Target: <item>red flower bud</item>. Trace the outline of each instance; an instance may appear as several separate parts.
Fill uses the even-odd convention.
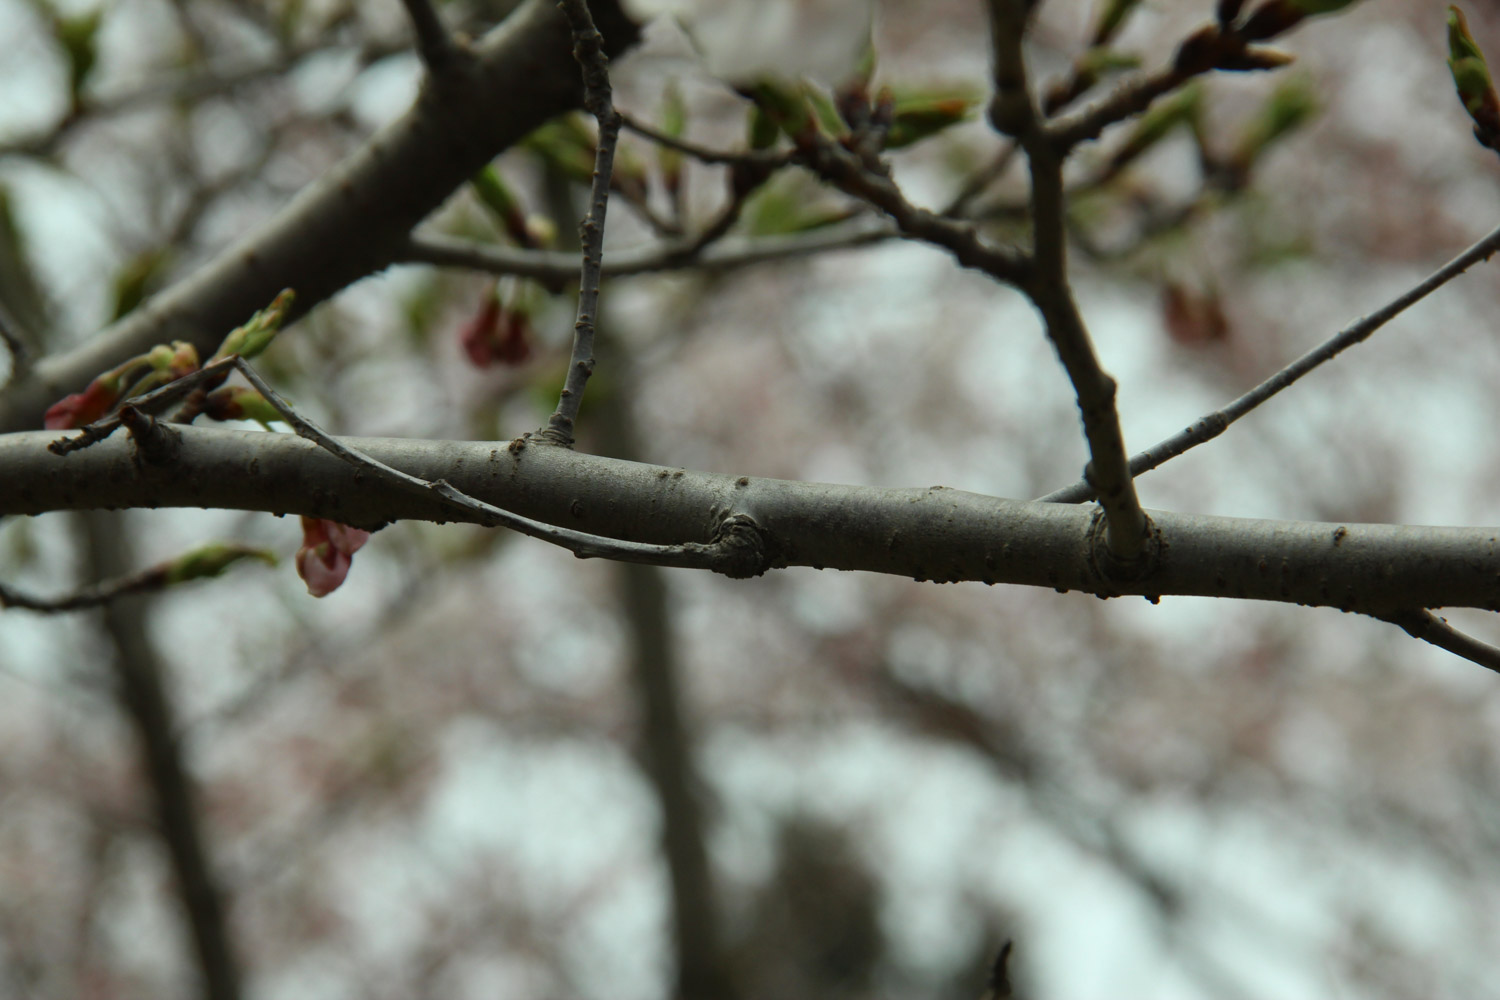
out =
[[[123,380],[111,374],[94,379],[83,392],[68,395],[48,408],[44,416],[44,427],[48,429],[69,429],[83,427],[103,417],[120,398],[123,390]]]
[[[495,295],[489,294],[476,314],[460,328],[460,341],[468,357],[476,367],[485,368],[497,363],[516,366],[530,357],[532,331],[529,313],[503,305]]]
[[[299,576],[304,580],[311,595],[315,597],[325,596],[340,586],[346,578],[352,564],[352,556],[369,538],[369,532],[328,520],[303,516],[301,520],[304,538],[295,560]]]

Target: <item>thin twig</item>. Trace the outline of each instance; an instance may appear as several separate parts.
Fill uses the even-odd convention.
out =
[[[2,303],[0,303],[0,340],[10,357],[10,367],[7,377],[7,381],[18,379],[29,369],[31,362],[31,355],[16,323]]]
[[[887,225],[873,225],[867,220],[799,233],[715,241],[706,239],[718,225],[717,221],[692,239],[612,253],[600,272],[604,278],[621,278],[690,268],[714,272],[888,241],[902,234]],[[502,276],[511,275],[543,281],[565,281],[578,278],[577,255],[568,253],[519,249],[501,245],[479,243],[436,236],[414,237],[395,257],[397,262],[469,269]]]
[[[788,164],[793,161],[793,154],[787,151],[765,150],[718,150],[670,135],[623,112],[620,117],[623,127],[657,144],[692,157],[703,163],[713,165],[739,165],[756,166],[773,170]]]
[[[1015,247],[992,244],[982,239],[972,225],[950,219],[912,204],[888,175],[872,169],[854,153],[823,137],[812,137],[798,152],[798,161],[845,192],[874,206],[890,217],[903,235],[939,246],[949,251],[962,266],[981,271],[1006,284],[1022,288],[1030,279],[1031,262],[1029,256]]]
[[[174,578],[173,570],[178,566],[178,560],[169,560],[136,572],[81,587],[69,593],[51,598],[38,597],[0,582],[0,608],[17,608],[46,614],[63,613],[99,607],[110,603],[123,596],[161,591],[176,582],[181,582],[181,577]],[[261,550],[238,545],[222,547],[258,558],[267,558]]]
[[[598,120],[598,139],[589,210],[580,226],[581,268],[579,297],[570,365],[556,408],[539,436],[545,441],[571,447],[575,425],[585,387],[595,365],[593,346],[602,268],[604,228],[615,152],[622,123],[613,103],[603,38],[594,24],[586,0],[559,0],[558,6],[566,18],[574,40],[574,54],[582,69],[585,94],[584,107]]]
[[[4,584],[0,584],[0,608],[15,608],[50,614],[82,610],[102,606],[124,595],[141,593],[162,589],[167,584],[165,567],[153,567],[134,574],[83,587],[65,595],[53,598],[46,598],[33,595]]]
[[[212,389],[223,381],[236,367],[237,358],[231,356],[210,362],[199,369],[138,397],[129,398],[123,403],[137,412],[152,415],[160,414],[174,403],[187,397],[200,390]],[[61,437],[49,445],[49,451],[60,456],[88,447],[109,436],[123,424],[122,408],[113,414],[83,427],[77,435],[72,437]]]
[[[1321,365],[1329,361],[1346,349],[1365,340],[1381,327],[1410,307],[1472,267],[1500,251],[1499,226],[1431,275],[1378,310],[1348,326],[1322,344],[1305,354],[1223,408],[1204,416],[1182,431],[1133,457],[1130,462],[1131,475],[1138,476],[1218,436],[1232,424]],[[1044,501],[1070,503],[1085,502],[1093,497],[1093,490],[1087,483],[1080,481],[1039,498]]]
[[[1444,619],[1425,609],[1418,609],[1413,611],[1374,616],[1400,627],[1414,638],[1420,639],[1493,671],[1500,672],[1500,649],[1476,639],[1452,627]]]
[[[80,127],[157,103],[186,103],[223,94],[285,73],[302,59],[334,50],[345,51],[352,47],[320,43],[288,48],[270,61],[224,67],[207,71],[184,71],[165,79],[149,82],[136,89],[96,98],[86,97],[63,118],[47,128],[0,143],[0,155],[46,156],[56,151],[60,142]],[[362,67],[406,49],[406,43],[389,40],[373,40],[352,46],[357,64]]]
[[[443,74],[450,68],[460,51],[453,38],[446,29],[430,0],[402,0],[416,37],[418,54],[431,75],[436,76]]]
[[[990,163],[969,175],[953,198],[939,213],[948,218],[959,218],[965,216],[970,205],[1007,171],[1019,150],[1019,144],[1011,142],[1005,145]]]
[[[1127,80],[1101,100],[1078,111],[1058,118],[1049,130],[1054,144],[1059,151],[1064,153],[1080,143],[1097,138],[1106,127],[1144,111],[1158,98],[1181,86],[1189,77],[1181,73],[1173,66]]]
[[[721,523],[719,535],[713,542],[664,545],[625,541],[552,525],[509,512],[467,495],[444,480],[428,481],[398,470],[338,440],[295,411],[248,363],[235,355],[233,364],[299,435],[313,441],[329,453],[406,492],[417,494],[469,515],[480,515],[480,523],[508,528],[572,551],[578,558],[602,558],[653,565],[708,569],[732,575],[756,575],[764,570],[764,558],[757,545],[758,534],[747,517],[735,516]]]

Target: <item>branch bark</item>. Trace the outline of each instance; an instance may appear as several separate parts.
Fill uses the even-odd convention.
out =
[[[1375,614],[1438,607],[1500,608],[1500,537],[1495,528],[1426,527],[1259,520],[1150,511],[1162,546],[1149,574],[1134,580],[1110,575],[1094,510],[1085,507],[995,498],[941,487],[897,489],[794,482],[689,471],[596,457],[536,444],[346,438],[348,444],[398,469],[430,481],[444,479],[459,490],[517,514],[603,536],[660,545],[710,541],[737,515],[758,534],[766,569],[797,566],[869,571],[943,582],[1011,583],[1114,596],[1201,595],[1319,605]],[[0,437],[0,483],[0,514],[35,514],[62,509],[190,506],[305,514],[370,528],[398,519],[483,521],[481,514],[462,515],[440,499],[384,489],[363,472],[308,441],[289,435],[184,426],[169,461],[144,461],[128,438],[119,435],[62,458],[47,450],[57,432],[27,432]]]

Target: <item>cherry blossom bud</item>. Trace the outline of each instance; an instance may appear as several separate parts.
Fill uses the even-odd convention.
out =
[[[299,576],[304,580],[311,596],[323,597],[339,587],[347,577],[352,564],[352,555],[367,542],[370,533],[325,519],[303,516],[301,520],[304,538],[295,560]]]

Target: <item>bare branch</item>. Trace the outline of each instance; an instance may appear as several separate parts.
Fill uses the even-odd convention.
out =
[[[716,150],[681,138],[669,135],[642,121],[622,112],[621,119],[623,127],[657,144],[680,152],[706,164],[715,165],[740,165],[761,167],[770,171],[786,165],[793,161],[794,157],[790,152],[770,150],[751,150],[729,151]]]
[[[1232,424],[1309,373],[1350,347],[1362,342],[1395,317],[1470,268],[1500,251],[1500,226],[1488,234],[1412,288],[1369,315],[1358,320],[1262,382],[1223,408],[1200,418],[1181,432],[1134,456],[1130,462],[1131,475],[1138,476],[1221,434]],[[1087,482],[1080,481],[1041,497],[1042,501],[1068,503],[1085,502],[1094,496],[1093,488]]]
[[[869,218],[799,233],[730,239],[714,239],[715,230],[721,229],[728,212],[693,239],[615,252],[600,270],[603,278],[622,278],[686,269],[715,272],[885,242],[902,234],[888,225],[872,224]],[[570,253],[528,250],[436,236],[415,237],[396,256],[398,262],[468,269],[503,276],[508,275],[561,283],[578,277],[577,256]]]
[[[980,237],[972,225],[956,221],[913,205],[889,176],[872,169],[854,153],[831,141],[816,136],[799,150],[798,161],[849,194],[869,203],[889,216],[903,235],[939,246],[949,251],[961,265],[983,272],[1003,283],[1023,288],[1030,280],[1031,262],[1029,256],[1014,247],[991,244]]]
[[[598,137],[590,207],[580,227],[581,257],[580,289],[570,365],[556,408],[540,435],[543,440],[571,448],[575,424],[584,391],[595,364],[593,345],[601,279],[604,231],[614,157],[622,122],[620,114],[614,109],[603,40],[592,20],[587,0],[557,0],[574,38],[574,55],[582,69],[584,85],[584,106],[598,122]]]
[[[1415,638],[1425,641],[1493,671],[1500,672],[1500,649],[1476,639],[1454,628],[1442,618],[1425,609],[1374,616],[1398,626]]]
[[[369,40],[353,46],[328,44],[321,40],[314,44],[288,48],[271,59],[179,72],[126,91],[99,97],[82,97],[79,105],[54,124],[36,132],[0,142],[0,155],[47,156],[53,154],[68,135],[82,127],[153,104],[168,103],[189,103],[235,91],[258,82],[283,75],[305,59],[335,50],[353,52],[356,62],[362,66],[406,49],[406,43],[387,40]]]
[[[1091,457],[1084,476],[1095,488],[1105,519],[1108,551],[1116,565],[1133,568],[1145,555],[1150,528],[1133,484],[1116,404],[1116,382],[1102,369],[1068,282],[1066,243],[1066,203],[1062,177],[1064,156],[1042,123],[1030,87],[1021,43],[1031,5],[1023,0],[990,0],[996,91],[990,105],[989,118],[998,130],[1016,137],[1027,156],[1030,173],[1033,232],[1033,272],[1024,290],[1042,315],[1045,329],[1074,388]]]
[[[47,614],[71,612],[102,606],[128,595],[158,592],[189,577],[182,574],[183,563],[178,560],[170,560],[145,569],[88,585],[54,598],[41,598],[0,583],[0,608],[17,608]],[[212,547],[220,558],[216,561],[220,570],[231,560],[246,557],[269,561],[273,558],[262,550],[240,545],[226,543]],[[211,570],[192,577],[218,575],[218,570]],[[204,550],[200,549],[186,555],[190,558]]]
[[[1057,149],[1064,153],[1080,143],[1097,138],[1109,125],[1122,121],[1147,109],[1154,101],[1178,88],[1190,77],[1179,72],[1172,66],[1124,82],[1103,99],[1072,114],[1056,119],[1049,129],[1052,141]]]
[[[430,0],[402,0],[416,37],[418,53],[429,73],[434,76],[440,76],[449,70],[462,51],[444,26]]]

